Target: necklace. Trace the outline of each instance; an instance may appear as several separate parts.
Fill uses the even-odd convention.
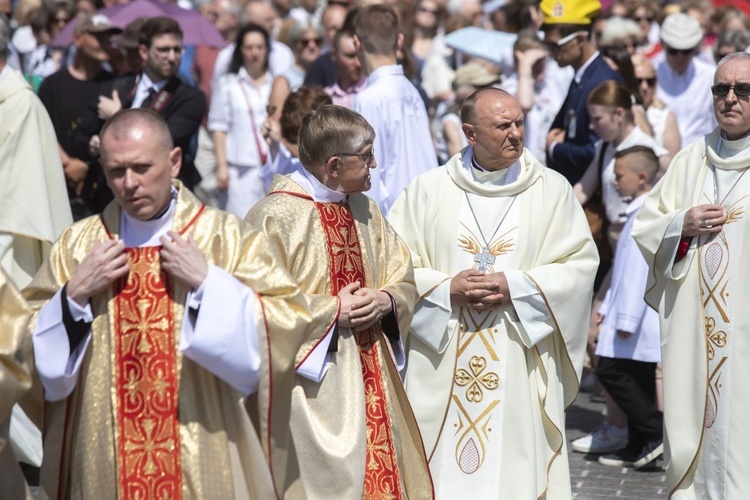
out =
[[[714,204],[723,204],[728,197],[731,192],[736,186],[747,171],[748,168],[745,168],[741,174],[737,178],[727,192],[723,199],[719,199],[718,183],[718,179],[716,170],[716,166],[714,164],[710,164],[711,169],[713,178]],[[723,146],[724,139],[720,136],[717,142],[716,154],[719,155]]]
[[[728,197],[731,192],[736,186],[747,171],[749,169],[746,169],[740,174],[727,192],[723,199],[719,200],[718,181],[715,165],[711,165],[711,169],[713,176],[714,204],[723,204]]]
[[[517,195],[514,195],[509,206],[506,211],[489,240],[484,235],[482,229],[470,200],[468,192],[464,191],[467,202],[484,244],[480,253],[475,253],[473,261],[479,264],[477,269],[481,272],[486,273],[489,264],[494,264],[496,257],[490,253],[489,242],[493,240],[508,214],[514,203]]]

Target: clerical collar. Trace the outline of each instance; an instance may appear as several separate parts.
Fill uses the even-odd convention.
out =
[[[476,182],[483,184],[490,184],[498,186],[506,185],[516,181],[520,173],[520,161],[517,161],[507,168],[495,171],[490,171],[483,168],[477,161],[473,153],[473,147],[469,146],[462,157],[462,162],[465,169]]]
[[[707,153],[710,163],[722,170],[743,170],[747,168],[750,163],[750,134],[736,140],[730,140],[723,137],[723,130],[720,134],[715,131],[708,136],[707,145]]]
[[[134,247],[157,246],[161,244],[160,237],[167,234],[172,228],[176,207],[177,190],[173,185],[171,188],[172,197],[170,202],[162,212],[153,218],[145,221],[137,219],[129,215],[125,210],[121,210],[120,229],[120,237],[125,243],[127,247]]]
[[[291,174],[290,178],[296,182],[312,197],[315,202],[324,203],[344,203],[347,199],[347,194],[332,190],[324,185],[305,168],[301,166]]]

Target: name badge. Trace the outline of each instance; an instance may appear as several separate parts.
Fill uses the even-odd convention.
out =
[[[567,139],[575,139],[576,134],[577,122],[575,110],[572,109],[568,110],[568,118]]]

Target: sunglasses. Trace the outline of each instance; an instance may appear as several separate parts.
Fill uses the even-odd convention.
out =
[[[696,48],[684,49],[677,49],[670,47],[666,47],[666,52],[670,55],[674,55],[672,56],[679,54],[687,56],[692,54],[695,52]]]
[[[551,42],[545,41],[544,44],[548,51],[553,54],[557,52],[561,48],[568,43],[572,41],[581,35],[587,35],[587,32],[583,31],[577,31],[566,36],[562,38],[556,42]]]
[[[750,83],[739,83],[734,85],[724,84],[717,84],[711,87],[712,94],[718,97],[722,97],[727,96],[730,90],[734,90],[735,95],[738,97],[746,97],[750,96]]]
[[[636,21],[637,22],[646,21],[649,23],[653,22],[654,18],[646,16],[639,16],[632,19]]]
[[[636,81],[639,87],[644,82],[650,87],[656,86],[655,85],[657,80],[656,77],[651,77],[649,78],[636,78]]]
[[[311,44],[318,46],[322,45],[322,38],[311,38],[307,39],[302,39],[298,40],[298,43],[303,46],[307,46]]]

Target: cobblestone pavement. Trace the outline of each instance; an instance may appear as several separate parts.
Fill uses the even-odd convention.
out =
[[[570,451],[569,455],[573,498],[582,500],[616,499],[639,500],[653,500],[666,499],[667,495],[665,474],[662,469],[663,461],[659,459],[655,467],[648,470],[636,471],[630,468],[601,466],[597,461],[598,455],[588,455]],[[582,392],[567,414],[567,429],[568,445],[573,440],[584,435],[602,423],[604,418],[602,414],[604,403],[591,402],[589,394]]]

